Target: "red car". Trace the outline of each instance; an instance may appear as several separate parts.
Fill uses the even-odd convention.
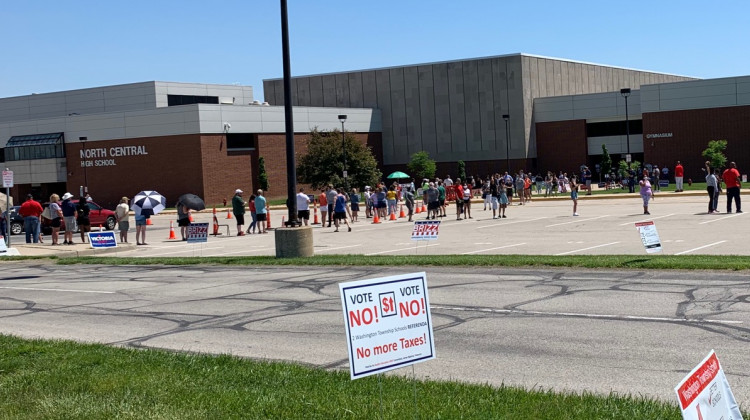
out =
[[[113,230],[116,225],[116,219],[115,212],[111,210],[103,208],[94,202],[90,201],[87,204],[90,210],[89,219],[90,219],[92,231],[96,230],[100,225],[107,230]],[[42,218],[42,226],[45,233],[51,230],[49,219]],[[65,231],[65,224],[64,219],[61,222],[61,231]],[[71,200],[77,207],[79,200]],[[50,204],[46,202],[43,206],[45,208]]]

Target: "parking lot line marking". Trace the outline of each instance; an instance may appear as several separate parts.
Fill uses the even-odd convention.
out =
[[[163,252],[151,253],[150,252],[149,257],[154,256],[158,256],[175,254],[184,253],[194,252],[198,252],[217,249],[225,249],[222,247],[209,247],[207,248],[185,249],[185,250],[169,252]]]
[[[249,253],[267,250],[272,248],[268,247],[258,248],[256,246],[256,249],[247,249],[240,251],[227,252],[223,252],[216,256],[222,256],[226,255],[235,254]]]
[[[462,255],[467,255],[484,252],[489,251],[518,246],[527,244],[525,243],[516,243],[518,244],[514,244],[497,247],[486,249],[475,251],[473,251],[460,254]]]
[[[597,314],[557,312],[529,311],[517,309],[503,309],[481,308],[459,307],[450,307],[434,306],[430,305],[431,310],[439,310],[473,312],[479,312],[505,314],[532,315],[567,317],[602,319],[634,320],[639,321],[654,321],[680,323],[694,323],[698,324],[703,323],[728,324],[743,324],[743,321],[735,320],[697,319],[690,319],[670,317],[654,317],[630,315]]]
[[[574,250],[556,254],[553,255],[558,256],[560,256],[587,250],[603,247],[620,243],[618,240],[617,242],[613,242],[605,244],[589,247],[581,249]]]
[[[365,256],[369,256],[387,253],[396,252],[400,251],[413,250],[417,249],[417,246],[413,247],[405,248],[390,250],[372,253],[365,254]],[[439,244],[428,244],[427,247],[441,245]]]
[[[634,221],[627,222],[619,224],[619,226],[634,225],[635,223],[639,223],[668,217],[675,215],[675,213],[671,213],[673,214],[669,214],[661,216],[653,217],[646,219]]]
[[[701,224],[705,224],[712,223],[718,221],[724,220],[730,218],[740,216],[741,216],[745,213],[737,213],[733,214],[726,214],[725,216],[702,222],[698,223]]]
[[[535,221],[549,218],[547,217],[541,217],[537,218],[520,220],[508,221],[509,222],[501,221],[495,221],[495,223],[484,225],[477,227],[474,228],[476,229],[482,229],[488,227],[495,227],[506,226],[512,224],[522,223]]]
[[[83,290],[61,289],[37,288],[15,287],[0,287],[0,289],[22,290],[37,291],[43,291],[62,292],[85,293],[110,294],[115,294],[118,292],[104,291]]]
[[[315,253],[320,252],[324,252],[334,250],[350,248],[357,247],[361,246],[361,244],[355,244],[357,245],[343,246],[339,247],[322,249],[318,249],[314,250]]]
[[[717,245],[728,241],[724,240],[717,242],[699,247],[684,251],[674,254],[675,255],[680,255],[688,253],[702,249]]]
[[[581,222],[594,220],[610,216],[608,215],[601,215],[603,216],[598,216],[593,218],[583,219],[575,219],[571,221],[554,224],[545,226],[545,228],[553,227],[563,225]]]

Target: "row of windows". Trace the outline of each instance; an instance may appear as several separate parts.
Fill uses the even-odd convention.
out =
[[[219,98],[216,96],[207,96],[185,95],[168,95],[168,106],[173,106],[194,104],[198,103],[217,104],[219,103]]]
[[[630,134],[638,135],[643,133],[642,120],[631,120],[628,122],[629,128],[626,125],[626,121],[616,121],[593,123],[587,123],[586,125],[587,137],[600,137],[611,136],[626,135],[629,129]]]
[[[21,147],[6,147],[4,150],[4,155],[5,161],[31,160],[35,159],[62,158],[65,157],[64,147],[60,143],[60,145],[23,146]]]

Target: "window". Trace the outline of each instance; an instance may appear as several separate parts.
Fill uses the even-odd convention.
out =
[[[207,96],[185,95],[168,95],[168,106],[174,106],[194,104],[199,103],[218,104],[220,99],[216,96]]]
[[[227,146],[227,150],[251,150],[255,149],[256,145],[256,141],[257,135],[249,133],[226,133]]]
[[[31,160],[38,159],[60,158],[65,157],[64,148],[64,137],[63,133],[50,133],[34,135],[14,136],[9,139],[4,150],[5,161]]]
[[[586,123],[587,137],[600,137],[611,136],[626,135],[627,133],[626,121],[615,121],[595,123]],[[642,120],[629,120],[629,133],[635,135],[639,135],[643,133],[642,126]]]

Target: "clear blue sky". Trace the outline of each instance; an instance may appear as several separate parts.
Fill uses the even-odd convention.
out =
[[[700,2],[693,0],[565,1],[437,0],[427,1],[405,0],[398,1],[288,0],[292,75],[304,75],[518,53],[523,53],[704,78],[750,75],[750,57],[748,53],[750,4],[747,0]],[[151,80],[253,85],[256,99],[262,100],[262,79],[282,77],[279,0],[171,1],[16,1],[6,0],[0,10],[0,97],[4,97]]]

